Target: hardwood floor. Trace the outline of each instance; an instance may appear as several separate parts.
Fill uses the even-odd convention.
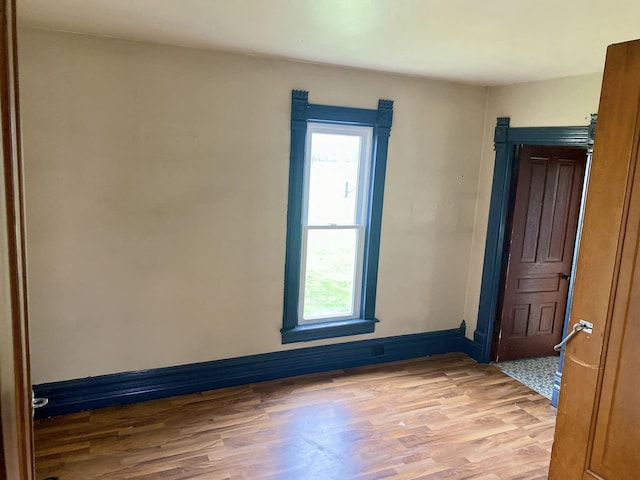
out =
[[[36,421],[35,433],[38,480],[55,475],[61,480],[120,479],[261,479],[314,480],[433,479],[520,480],[546,479],[555,422],[555,411],[546,399],[489,365],[479,365],[461,353],[267,382],[120,407],[114,407]]]

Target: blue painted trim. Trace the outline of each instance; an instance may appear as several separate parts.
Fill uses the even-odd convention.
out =
[[[292,328],[282,330],[282,343],[292,343],[304,341],[308,341],[354,335],[370,333],[374,332],[375,325],[378,321],[377,319],[369,320],[358,319],[352,320],[322,323],[296,326]]]
[[[509,117],[499,117],[497,121],[494,137],[495,153],[495,162],[487,231],[477,327],[474,333],[474,342],[477,346],[476,354],[473,358],[480,362],[486,362],[490,360],[494,320],[497,314],[499,290],[504,271],[503,253],[507,247],[505,243],[506,227],[510,205],[510,187],[514,170],[514,164],[517,159],[515,151],[518,146],[523,144],[538,145],[584,147],[588,149],[593,143],[593,126],[565,127],[535,127],[513,128],[509,126],[510,121]]]
[[[310,104],[307,111],[307,120],[313,122],[323,122],[335,124],[345,124],[363,126],[375,127],[377,122],[378,110],[372,109],[367,109]]]
[[[546,146],[551,145],[555,146],[586,147],[589,143],[589,126],[582,127],[530,127],[508,128],[506,142],[512,144],[542,145]]]
[[[283,321],[283,331],[295,328],[297,324],[299,289],[299,277],[301,265],[302,213],[303,182],[304,174],[304,158],[306,135],[308,100],[308,91],[293,90],[292,94],[291,117],[291,139],[288,193],[287,228],[286,246]]]
[[[462,340],[461,347],[461,351],[477,361],[477,360],[481,355],[481,348],[479,343],[474,340],[469,339],[465,337]]]
[[[479,347],[477,343],[467,338],[466,337],[466,323],[463,319],[460,327],[461,341],[460,347],[462,352],[468,355],[473,358],[474,358],[478,355],[478,351]]]
[[[514,155],[514,149],[507,141],[510,118],[503,117],[497,119],[497,124],[494,135],[495,153],[495,160],[488,225],[485,247],[485,252],[477,327],[474,333],[474,341],[478,346],[477,351],[479,356],[474,358],[479,362],[489,362],[491,346],[491,335],[496,314],[498,296],[500,285],[502,266],[502,255],[508,210],[509,198]]]
[[[49,404],[35,412],[38,418],[70,413],[110,406],[139,402],[288,377],[416,358],[437,354],[461,351],[461,342],[464,336],[464,329],[459,328],[449,330],[351,342],[269,353],[172,367],[121,373],[36,385],[34,390],[36,397],[49,398]]]
[[[559,365],[559,370],[555,373],[554,378],[552,394],[551,403],[552,406],[557,408],[560,393],[562,376],[562,369]],[[562,359],[559,364],[562,365]]]
[[[369,333],[375,330],[375,301],[376,295],[382,214],[388,145],[393,116],[393,100],[378,100],[378,109],[368,109],[308,104],[308,92],[293,89],[291,111],[291,140],[285,272],[282,342],[287,343]],[[363,282],[360,318],[355,320],[309,325],[298,325],[302,239],[302,206],[304,171],[304,157],[307,125],[308,121],[373,127],[373,153],[370,188],[367,211],[369,216],[364,249]]]
[[[375,318],[375,309],[381,232],[383,203],[389,138],[393,116],[393,102],[389,100],[379,100],[378,105],[376,124],[374,131],[373,149],[372,182],[368,200],[369,224],[365,241],[364,266],[363,276],[364,280],[364,287],[362,291],[363,318]]]

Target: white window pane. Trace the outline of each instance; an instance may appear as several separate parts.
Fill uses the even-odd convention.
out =
[[[358,177],[361,142],[361,136],[350,135],[319,133],[311,133],[311,140],[309,183],[308,225],[351,224],[356,223],[356,214],[358,194]]]
[[[310,319],[321,317],[353,316],[354,292],[354,279],[356,266],[357,238],[358,233],[356,229],[344,229],[314,230],[308,230],[306,254],[306,269],[304,283],[304,295],[303,318]]]

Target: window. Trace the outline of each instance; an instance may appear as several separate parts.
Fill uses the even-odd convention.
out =
[[[368,188],[368,175],[371,159],[372,127],[310,123],[307,127],[304,173],[302,229],[302,247],[298,323],[305,324],[359,318],[365,233],[366,229],[366,203]]]
[[[375,322],[375,302],[384,181],[388,141],[392,119],[392,101],[380,99],[377,110],[308,104],[308,92],[293,90],[292,97],[291,144],[284,310],[282,337],[284,343],[374,332]]]

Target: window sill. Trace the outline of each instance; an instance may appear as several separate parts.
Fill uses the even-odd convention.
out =
[[[376,323],[378,323],[378,319],[372,319],[368,320],[362,319],[339,321],[297,326],[293,328],[281,330],[283,344],[307,341],[370,333],[374,332]]]

